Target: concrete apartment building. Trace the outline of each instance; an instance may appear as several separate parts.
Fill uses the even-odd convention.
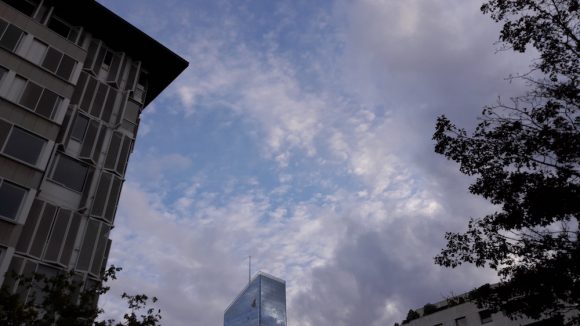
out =
[[[224,326],[287,326],[286,307],[286,288],[285,281],[276,277],[259,271],[228,307],[225,311],[224,316]]]
[[[18,288],[17,282],[5,275],[7,271],[28,275],[35,272],[51,276],[62,270],[74,270],[87,284],[98,281],[105,267],[111,243],[109,236],[113,224],[127,164],[137,134],[140,112],[154,99],[187,67],[188,63],[156,41],[93,0],[0,0],[0,284],[15,292]]]

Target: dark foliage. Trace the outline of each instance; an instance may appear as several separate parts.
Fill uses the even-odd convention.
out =
[[[423,310],[423,316],[424,316],[437,312],[438,310],[436,305],[429,303],[428,303],[424,305]]]
[[[405,320],[403,320],[402,324],[404,324],[408,323],[413,320],[420,318],[420,314],[414,310],[410,309],[408,312],[408,313]]]
[[[13,326],[31,325],[42,326],[157,326],[161,318],[160,311],[151,308],[146,309],[149,298],[145,295],[128,295],[124,293],[121,297],[127,301],[130,313],[125,313],[123,321],[108,320],[95,322],[96,318],[104,312],[97,306],[98,297],[110,289],[105,283],[109,280],[116,280],[116,273],[122,269],[112,266],[105,272],[102,282],[91,288],[83,288],[81,282],[76,281],[73,272],[59,274],[53,277],[47,277],[38,273],[30,277],[25,277],[17,275],[9,275],[19,282],[19,291],[13,295],[4,288],[0,289],[0,325]],[[26,301],[22,293],[30,292]],[[152,302],[158,301],[154,296]],[[144,313],[137,315],[145,308]]]
[[[505,48],[523,53],[530,46],[536,49],[541,56],[531,64],[531,71],[526,74],[513,77],[525,80],[529,86],[527,94],[484,109],[479,123],[472,134],[457,127],[444,116],[439,117],[433,138],[436,142],[435,151],[460,164],[460,172],[477,178],[469,189],[471,193],[484,197],[498,207],[498,211],[482,218],[470,219],[466,233],[446,233],[447,245],[435,259],[437,264],[453,268],[465,262],[496,270],[502,281],[498,286],[485,286],[473,292],[471,296],[481,305],[494,311],[501,310],[511,317],[527,316],[533,318],[563,315],[580,308],[580,245],[578,241],[578,220],[580,212],[580,114],[578,107],[580,96],[578,81],[580,74],[580,9],[578,0],[489,0],[482,7],[482,12],[504,25],[499,38]],[[566,318],[568,324],[580,324],[579,318]]]

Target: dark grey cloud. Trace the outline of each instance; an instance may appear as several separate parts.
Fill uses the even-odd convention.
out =
[[[455,293],[461,293],[474,287],[479,282],[487,282],[494,279],[489,272],[467,267],[463,267],[450,271],[433,265],[432,259],[442,242],[439,236],[446,229],[442,217],[439,223],[417,220],[410,222],[400,218],[379,230],[362,232],[352,236],[338,247],[329,265],[312,270],[312,289],[296,297],[289,315],[295,317],[302,322],[307,322],[311,325],[390,325],[404,318],[408,309],[421,307],[428,302],[437,302]]]
[[[433,153],[432,135],[436,117],[444,113],[459,125],[471,129],[484,105],[494,104],[498,97],[507,98],[524,91],[525,85],[508,83],[505,79],[509,74],[526,71],[531,55],[513,55],[496,51],[499,27],[479,12],[477,3],[412,1],[405,2],[364,1],[360,2],[339,2],[336,7],[337,19],[346,22],[342,29],[345,45],[342,65],[345,87],[359,96],[362,102],[385,111],[396,123],[387,135],[398,140],[398,145],[393,148],[397,156],[424,182],[421,187],[432,195],[441,205],[441,211],[429,219],[420,220],[394,217],[396,222],[383,225],[380,231],[352,232],[337,249],[329,264],[312,270],[312,290],[296,297],[294,315],[302,316],[313,325],[373,325],[387,321],[391,323],[405,317],[407,309],[419,307],[430,301],[437,301],[450,294],[465,291],[494,278],[492,272],[468,267],[450,270],[433,265],[433,257],[444,245],[443,234],[447,231],[458,231],[464,228],[469,217],[476,217],[493,209],[486,201],[468,194],[467,187],[471,179],[460,175],[456,165]],[[385,305],[389,302],[399,311],[399,316],[393,316]]]

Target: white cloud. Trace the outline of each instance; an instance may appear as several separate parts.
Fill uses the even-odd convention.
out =
[[[257,124],[264,136],[265,155],[277,159],[281,166],[286,166],[290,155],[288,149],[301,149],[309,155],[314,155],[316,151],[314,140],[321,128],[319,116],[328,105],[323,97],[304,91],[294,77],[295,72],[288,67],[288,63],[278,57],[260,55],[243,46],[232,47],[227,41],[208,39],[194,43],[190,48],[190,56],[196,59],[191,66],[178,89],[186,117],[190,116],[201,105],[208,107],[226,106],[236,114]]]
[[[432,257],[443,244],[442,233],[464,227],[464,216],[476,216],[490,207],[465,194],[466,179],[459,179],[455,167],[433,157],[430,139],[436,114],[444,112],[469,122],[480,106],[499,90],[498,81],[513,61],[493,56],[494,28],[478,15],[476,4],[459,1],[448,2],[367,0],[358,2],[336,1],[333,14],[326,14],[316,28],[335,28],[332,41],[324,39],[329,35],[304,34],[318,46],[306,49],[302,61],[281,50],[277,38],[282,26],[264,36],[264,44],[255,44],[239,36],[243,28],[233,17],[225,17],[213,26],[188,29],[173,39],[188,56],[190,65],[172,92],[181,102],[173,109],[187,119],[181,127],[189,129],[201,111],[227,113],[227,119],[242,119],[245,131],[262,149],[261,164],[274,164],[278,183],[268,189],[260,174],[246,180],[233,175],[216,187],[208,171],[194,171],[191,157],[160,146],[133,154],[129,181],[125,185],[114,237],[112,261],[127,267],[113,293],[128,288],[159,296],[166,322],[172,325],[219,325],[224,309],[246,281],[245,258],[252,254],[255,266],[288,280],[288,312],[292,325],[384,325],[401,319],[409,308],[437,300],[448,291],[462,291],[492,278],[489,273],[468,269],[446,271],[432,265]],[[292,197],[308,185],[316,188],[312,196]],[[107,298],[105,307],[115,307],[113,299]],[[241,184],[249,187],[241,192],[236,186]],[[283,24],[291,23],[291,11]],[[170,183],[172,175],[180,184]]]
[[[414,269],[424,272],[431,269],[430,257],[436,248],[430,247],[437,236],[421,225],[427,218],[442,217],[444,212],[433,208],[424,193],[392,202],[347,193],[342,190],[332,195],[328,206],[306,201],[283,205],[273,205],[277,198],[272,195],[265,197],[261,191],[233,194],[225,199],[203,192],[204,184],[200,182],[189,188],[183,189],[175,207],[164,204],[158,191],[145,191],[138,183],[126,182],[113,236],[112,263],[126,267],[112,292],[117,295],[124,291],[135,292],[141,291],[159,297],[165,321],[172,325],[207,324],[219,323],[223,310],[243,285],[245,277],[245,257],[253,255],[255,267],[286,279],[288,286],[288,310],[293,322],[303,325],[316,325],[310,322],[326,304],[318,301],[326,296],[347,295],[336,307],[357,309],[361,298],[366,295],[365,275],[341,265],[348,264],[360,254],[369,255],[363,260],[392,260],[403,269],[397,273],[407,273]],[[371,251],[350,252],[370,236],[382,243],[379,253],[373,241]],[[400,299],[394,298],[390,292],[373,293],[380,299],[381,305],[400,306]],[[344,319],[337,315],[327,320],[350,320],[355,312],[341,309]],[[105,307],[119,306],[118,302],[109,296],[105,301]],[[310,298],[312,304],[307,310],[303,305],[305,298]],[[336,278],[319,278],[327,274],[338,273]],[[376,310],[372,316],[380,316],[383,312]],[[376,264],[377,272],[386,266]],[[400,317],[389,314],[387,319]],[[374,278],[375,283],[385,281]],[[376,233],[381,233],[381,238],[376,238]]]

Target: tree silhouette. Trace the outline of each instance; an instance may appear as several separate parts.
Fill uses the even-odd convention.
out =
[[[496,311],[501,310],[511,317],[543,318],[553,316],[566,316],[565,323],[580,324],[580,318],[567,313],[580,310],[580,245],[578,241],[578,221],[580,209],[580,126],[578,78],[580,74],[579,56],[580,13],[578,0],[488,0],[481,8],[482,12],[503,25],[499,39],[504,48],[523,53],[531,46],[538,51],[540,57],[533,61],[529,72],[511,78],[523,79],[529,87],[526,94],[512,99],[509,103],[499,101],[496,105],[484,108],[480,122],[471,134],[456,126],[444,116],[438,118],[434,135],[435,151],[458,163],[462,173],[477,177],[469,188],[471,193],[482,196],[500,208],[496,212],[480,218],[470,218],[466,233],[446,233],[447,245],[435,259],[436,264],[448,267],[455,267],[463,263],[470,263],[480,267],[486,266],[497,271],[502,282],[494,286],[484,286],[470,295],[482,306]]]
[[[109,288],[106,284],[107,281],[116,279],[116,273],[122,269],[112,265],[104,274],[102,281],[93,286],[83,286],[82,282],[75,280],[75,272],[61,273],[49,278],[41,274],[35,274],[29,277],[18,275],[6,275],[18,284],[18,289],[16,293],[12,293],[5,288],[0,289],[0,324],[8,326],[20,326],[24,325],[47,326],[158,326],[161,318],[160,311],[152,308],[146,308],[150,298],[144,294],[130,295],[123,293],[122,298],[128,302],[128,312],[124,316],[122,321],[108,320],[94,321],[104,311],[97,306],[98,297],[108,292]],[[156,302],[157,298],[153,297],[151,301]]]

